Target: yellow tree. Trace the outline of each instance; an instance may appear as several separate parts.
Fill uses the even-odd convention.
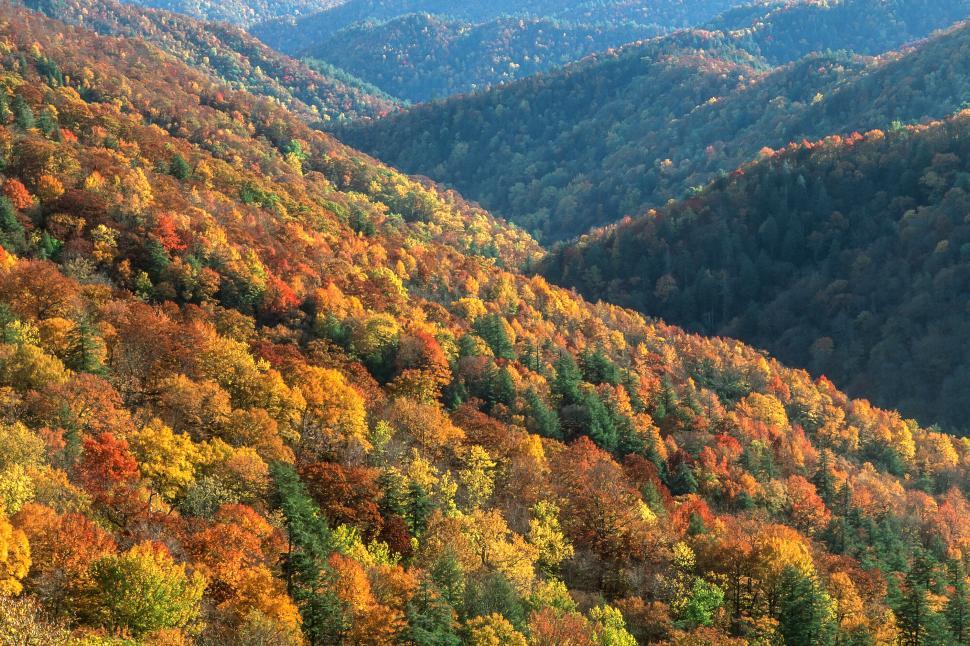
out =
[[[163,498],[170,502],[181,496],[194,480],[195,466],[199,459],[199,450],[187,434],[176,434],[160,420],[154,419],[140,430],[132,435],[130,444],[138,462],[140,472]]]
[[[13,527],[4,513],[0,510],[0,596],[7,595],[17,595],[22,591],[23,587],[21,582],[28,573],[31,563],[29,544],[26,534],[19,529]]]
[[[371,448],[367,436],[366,412],[363,398],[358,391],[348,384],[343,374],[335,370],[306,365],[296,376],[295,385],[300,391],[305,402],[300,412],[299,428],[301,437],[299,451],[302,457],[315,461],[337,452],[358,450],[367,451]]]
[[[475,617],[468,622],[467,627],[469,638],[468,643],[472,646],[528,646],[525,636],[518,632],[506,618],[499,614],[493,613],[487,616]]]
[[[537,566],[544,572],[548,574],[555,571],[563,561],[573,556],[575,550],[562,530],[559,521],[559,508],[553,503],[546,501],[540,501],[532,509],[533,518],[530,522],[528,540],[538,551]]]

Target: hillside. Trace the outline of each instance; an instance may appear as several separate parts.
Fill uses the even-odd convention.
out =
[[[406,111],[372,123],[352,124],[340,134],[345,141],[409,172],[420,173],[453,186],[493,211],[518,223],[547,242],[566,239],[675,198],[752,158],[762,146],[780,147],[793,140],[888,125],[894,119],[909,121],[948,115],[967,97],[967,78],[960,68],[969,32],[961,28],[902,56],[891,54],[873,62],[841,54],[821,54],[772,69],[744,39],[716,31],[693,31],[697,43],[685,51],[681,45],[685,34],[652,41],[570,67],[562,71],[523,80],[470,97],[460,97]],[[712,70],[735,68],[722,59],[741,60],[747,57],[748,70],[736,70],[712,86],[703,79]],[[938,3],[923,24],[945,26],[952,15],[948,3]],[[680,70],[679,77],[670,78],[670,69]]]
[[[750,51],[764,57],[773,64],[785,64],[815,52],[830,50],[846,50],[863,55],[878,55],[924,38],[934,31],[970,17],[970,0],[893,0],[842,0],[835,2],[791,1],[768,7],[741,7],[718,17],[709,24],[709,28],[728,33]]]
[[[349,0],[333,8],[296,20],[281,20],[254,27],[253,33],[268,44],[280,50],[294,55],[307,51],[327,40],[340,30],[368,21],[386,22],[412,14],[428,14],[472,24],[488,23],[502,17],[558,20],[576,25],[596,25],[625,26],[653,34],[705,23],[726,9],[741,4],[742,0],[657,0],[646,2],[635,0],[534,0],[530,2],[519,0],[498,0],[491,2],[463,0]]]
[[[560,252],[545,270],[549,279],[576,286],[582,291],[700,330],[740,338],[792,363],[827,376],[852,394],[895,405],[906,414],[966,432],[970,415],[970,353],[962,339],[969,333],[962,296],[970,280],[970,230],[965,223],[970,115],[965,113],[945,123],[839,138],[762,154],[763,159],[721,180],[696,197],[595,234]]]
[[[830,643],[954,642],[970,600],[961,563],[970,558],[970,444],[873,407],[734,340],[698,337],[610,304],[589,302],[515,268],[539,260],[534,241],[449,193],[408,178],[312,129],[272,99],[230,89],[143,40],[104,37],[5,5],[0,10],[0,570],[0,634],[17,644],[562,644],[804,643],[821,634]]]
[[[125,0],[132,3],[151,8],[161,9],[190,16],[197,19],[230,23],[244,28],[268,21],[311,15],[341,4],[342,0]]]
[[[276,99],[310,122],[330,123],[355,118],[380,116],[395,108],[396,102],[385,95],[373,93],[354,79],[312,69],[305,64],[278,53],[238,28],[222,24],[206,23],[173,13],[145,9],[111,0],[19,0],[19,4],[105,35],[144,38],[197,69],[202,69],[230,87],[247,90]]]
[[[468,23],[425,14],[412,14],[381,23],[359,23],[338,32],[321,43],[302,52],[303,56],[324,60],[350,72],[395,96],[414,102],[421,102],[469,92],[563,66],[591,54],[656,34],[657,29],[643,29],[631,24],[610,25],[574,25],[547,19],[502,18],[479,24]]]

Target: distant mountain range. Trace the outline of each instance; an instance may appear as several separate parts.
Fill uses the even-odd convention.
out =
[[[326,61],[353,73],[392,95],[413,102],[420,102],[469,92],[563,66],[593,53],[653,35],[657,31],[626,23],[615,25],[575,25],[544,18],[500,18],[479,25],[427,14],[411,14],[382,23],[359,23],[338,32],[302,52],[302,56]]]
[[[200,22],[180,14],[143,8],[110,0],[21,0],[24,6],[105,35],[144,38],[180,59],[212,73],[231,87],[249,90],[279,101],[309,121],[326,124],[358,117],[373,117],[385,114],[396,107],[396,101],[341,71],[309,66],[275,51],[241,29],[225,24]]]
[[[302,16],[309,16],[342,4],[344,0],[126,0],[138,5],[166,10],[187,15],[194,18],[228,23],[242,27],[248,27],[261,23],[278,19],[290,19]]]
[[[348,142],[408,171],[426,175],[455,187],[493,211],[524,226],[546,242],[562,240],[679,197],[753,157],[762,146],[782,146],[795,139],[945,115],[960,107],[967,96],[958,58],[950,59],[946,39],[919,52],[866,61],[851,54],[828,54],[803,60],[803,52],[853,46],[866,34],[865,52],[885,52],[970,14],[967,0],[927,3],[921,0],[890,3],[848,0],[844,6],[810,5],[799,14],[813,29],[801,29],[802,22],[788,22],[795,8],[767,14],[754,30],[731,31],[696,30],[635,45],[550,73],[529,78],[468,97],[457,97],[368,123],[352,124],[340,134]],[[841,15],[866,15],[879,29],[850,28]],[[776,50],[785,65],[777,67],[761,55],[763,47]],[[839,39],[821,27],[829,20]],[[825,39],[810,41],[812,34],[825,34]],[[798,47],[779,46],[798,41]]]

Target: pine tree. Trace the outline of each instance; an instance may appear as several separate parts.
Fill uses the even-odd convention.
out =
[[[676,392],[666,376],[661,380],[661,389],[652,414],[653,418],[659,422],[677,410],[679,402]]]
[[[34,114],[31,108],[21,96],[17,95],[13,101],[12,107],[16,125],[23,130],[28,130],[35,127],[35,119]]]
[[[465,607],[467,617],[487,616],[493,612],[502,615],[518,629],[524,627],[526,615],[526,609],[522,600],[506,577],[498,572],[492,572],[477,580],[470,580],[466,587]]]
[[[430,570],[431,577],[436,587],[446,602],[455,610],[459,617],[464,617],[465,574],[460,562],[455,554],[451,549],[447,549],[443,555],[436,560]]]
[[[462,642],[456,632],[457,624],[454,610],[438,591],[429,577],[422,577],[407,606],[407,616],[409,625],[407,642],[419,646],[459,646]]]
[[[516,393],[514,381],[507,367],[503,367],[496,372],[491,384],[490,393],[490,404],[502,404],[510,407],[514,405]]]
[[[342,605],[330,585],[331,572],[327,560],[333,551],[332,536],[325,519],[291,466],[283,463],[275,463],[270,470],[275,490],[275,503],[282,513],[289,543],[283,558],[283,567],[289,593],[297,605],[303,620],[303,629],[311,644],[318,645],[339,643],[345,628],[345,619]]]
[[[778,630],[787,646],[824,646],[835,643],[836,633],[835,615],[833,609],[833,602],[827,593],[813,578],[789,566],[783,573],[780,585],[780,592],[778,606]]]
[[[406,498],[406,511],[405,516],[409,529],[414,536],[420,534],[425,530],[428,518],[434,508],[434,503],[424,488],[416,482],[412,482],[409,486]]]
[[[918,554],[912,561],[902,589],[897,592],[891,604],[895,613],[900,632],[900,643],[906,646],[933,646],[954,643],[947,624],[942,615],[933,610],[929,603],[928,594],[934,584],[935,564],[926,555]]]
[[[650,446],[641,434],[637,432],[632,420],[626,416],[618,416],[613,413],[614,423],[617,430],[617,454],[623,456],[630,454],[644,455],[652,460],[649,450],[653,446],[651,441]]]
[[[946,606],[945,615],[955,643],[962,644],[970,644],[970,595],[966,582],[966,573],[961,563],[953,561],[950,565],[950,570],[953,588],[953,592]]]
[[[49,109],[43,109],[37,119],[37,126],[43,134],[49,138],[55,137],[60,133],[60,128],[54,113]]]
[[[689,465],[685,461],[681,461],[674,473],[671,479],[670,486],[671,493],[675,495],[681,495],[697,492],[698,484]]]
[[[562,439],[562,433],[560,428],[558,416],[545,404],[533,389],[529,389],[524,395],[527,411],[527,426],[529,431],[547,438]]]
[[[0,125],[6,125],[10,118],[12,113],[11,113],[7,96],[5,91],[0,90]]]
[[[85,315],[77,321],[68,336],[68,347],[65,359],[65,364],[74,371],[95,374],[101,374],[104,370],[103,358],[105,353],[104,345],[92,320]]]
[[[25,230],[17,218],[13,206],[8,198],[0,196],[0,245],[13,252],[17,252],[26,246]]]
[[[607,451],[612,452],[617,449],[619,441],[619,434],[608,409],[596,394],[591,392],[584,396],[584,404],[588,412],[589,422],[588,435],[597,445]]]
[[[41,236],[39,252],[42,258],[47,259],[52,259],[56,257],[62,247],[62,243],[45,230]]]
[[[191,167],[181,154],[176,153],[172,158],[170,162],[168,171],[170,175],[179,180],[184,181],[191,177],[192,171]]]
[[[835,482],[831,472],[830,455],[830,451],[822,449],[818,468],[811,480],[815,486],[818,493],[827,506],[831,506],[835,495]]]
[[[19,340],[19,335],[14,325],[17,321],[17,318],[7,303],[0,303],[0,343],[7,344],[16,344]]]
[[[589,382],[595,384],[607,383],[612,385],[616,385],[620,383],[621,377],[620,371],[610,360],[600,348],[593,352],[584,352],[581,356],[581,363],[584,379]]]
[[[516,357],[512,343],[507,334],[503,319],[497,314],[491,314],[481,317],[474,322],[473,327],[477,335],[487,343],[496,358],[514,360]]]
[[[580,385],[582,381],[582,374],[572,356],[567,353],[563,353],[554,365],[556,375],[552,385],[554,393],[558,400],[561,407],[580,403],[581,397]]]

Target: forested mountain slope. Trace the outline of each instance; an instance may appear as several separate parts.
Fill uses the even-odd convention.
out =
[[[80,25],[104,35],[145,38],[195,68],[205,70],[229,86],[273,97],[309,121],[328,123],[359,117],[377,117],[396,107],[396,102],[388,97],[373,93],[349,80],[339,79],[312,69],[303,63],[276,52],[242,30],[228,25],[202,22],[170,12],[144,9],[112,0],[19,0],[20,4],[67,22]]]
[[[545,273],[550,279],[698,330],[737,337],[829,378],[855,395],[894,405],[909,415],[966,432],[970,415],[970,354],[965,294],[970,286],[970,228],[967,223],[970,170],[970,114],[926,127],[879,131],[762,153],[762,159],[719,181],[698,196],[587,237],[551,258]]]
[[[456,197],[404,176],[314,130],[272,99],[233,90],[139,39],[106,38],[4,5],[0,11],[0,549],[0,634],[16,643],[451,644],[591,644],[803,643],[822,635],[828,642],[889,644],[916,638],[953,644],[970,601],[963,564],[970,558],[970,445],[845,395],[736,341],[695,336],[609,304],[593,304],[514,268],[537,257],[535,242]]]
[[[469,92],[563,66],[591,54],[656,34],[656,29],[645,29],[629,23],[614,25],[576,25],[551,19],[525,18],[501,18],[477,24],[425,14],[412,14],[385,22],[365,22],[348,27],[304,51],[301,55],[324,60],[352,73],[393,95],[416,103]]]
[[[934,31],[970,17],[970,0],[839,0],[834,2],[794,1],[765,6],[741,7],[727,12],[710,23],[709,28],[728,33],[753,53],[758,53],[774,64],[785,64],[815,52],[830,50],[846,50],[863,55],[878,55],[924,38]]]
[[[744,0],[652,0],[648,2],[637,0],[498,0],[491,2],[480,2],[476,0],[349,0],[329,10],[297,20],[282,20],[255,27],[253,33],[275,48],[293,54],[306,51],[343,29],[365,21],[387,21],[418,12],[476,24],[489,22],[501,17],[536,18],[560,20],[575,24],[620,26],[624,24],[657,33],[704,23],[731,7],[742,4]]]
[[[725,33],[697,31],[652,41],[570,67],[562,71],[523,80],[476,95],[418,107],[372,123],[352,124],[340,134],[345,140],[406,171],[424,174],[457,187],[467,196],[539,235],[543,241],[561,240],[678,197],[752,158],[762,146],[780,147],[793,140],[888,125],[894,119],[909,121],[948,115],[967,99],[966,50],[968,31],[964,28],[938,37],[916,49],[870,62],[840,54],[817,55],[771,71],[762,59],[748,51],[749,43]],[[951,16],[942,2],[934,15],[942,22]],[[723,60],[746,60],[747,71]],[[688,35],[696,41],[688,50],[681,47]],[[712,69],[719,75],[715,84],[710,83]]]
[[[341,4],[344,0],[125,0],[131,3],[183,14],[199,19],[223,22],[245,27],[269,21],[311,15]]]
[[[640,47],[598,55],[556,74],[535,76],[482,94],[423,106],[372,124],[352,124],[340,132],[341,138],[401,168],[440,178],[549,241],[580,234],[593,224],[613,221],[615,213],[635,211],[641,199],[640,193],[651,172],[631,156],[654,158],[650,149],[634,139],[620,136],[625,128],[635,128],[666,143],[663,131],[714,97],[728,95],[764,71],[746,52],[730,49],[710,40],[705,32],[683,32],[675,38],[652,41]],[[603,167],[614,151],[629,151],[621,161],[623,168]]]

